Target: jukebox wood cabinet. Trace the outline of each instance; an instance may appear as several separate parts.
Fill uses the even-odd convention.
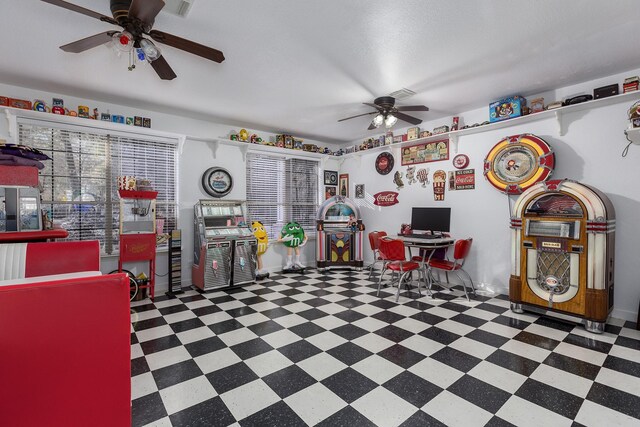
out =
[[[363,264],[363,237],[364,227],[358,207],[348,198],[341,196],[335,196],[326,200],[319,208],[316,219],[317,229],[316,256],[317,268],[323,270],[330,268],[354,268],[361,271]]]
[[[569,180],[555,180],[536,184],[527,190],[517,199],[511,219],[512,267],[509,288],[511,308],[514,312],[522,312],[523,308],[530,307],[569,314],[583,319],[587,330],[599,333],[603,332],[606,320],[613,306],[615,214],[613,206],[606,195],[592,187]]]

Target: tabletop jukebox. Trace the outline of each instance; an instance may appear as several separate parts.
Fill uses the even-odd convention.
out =
[[[599,333],[603,332],[606,320],[613,306],[615,212],[608,197],[594,188],[569,180],[555,180],[536,184],[521,194],[515,204],[511,219],[512,263],[509,291],[512,311],[521,313],[524,307],[535,307],[567,314],[584,319],[586,330]]]

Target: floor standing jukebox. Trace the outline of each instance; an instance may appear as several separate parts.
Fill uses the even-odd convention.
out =
[[[615,212],[613,206],[607,196],[594,188],[569,180],[555,180],[536,184],[521,194],[516,202],[511,220],[512,236],[512,268],[509,288],[511,308],[514,312],[522,312],[523,307],[535,307],[564,313],[584,319],[587,330],[600,333],[604,330],[605,323],[613,305]]]
[[[257,241],[253,235],[246,219],[246,208],[244,202],[234,201],[201,200],[194,206],[194,264],[192,268],[192,280],[194,285],[203,290],[207,290],[234,285],[238,285],[255,281]]]
[[[340,196],[335,196],[328,199],[320,206],[317,216],[317,234],[316,257],[318,269],[325,269],[333,267],[352,267],[358,270],[362,269],[363,263],[363,235],[364,227],[358,207],[348,198]]]

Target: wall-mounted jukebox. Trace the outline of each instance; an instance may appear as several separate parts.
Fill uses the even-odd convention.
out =
[[[363,234],[364,228],[359,209],[350,199],[340,196],[335,196],[326,200],[320,207],[317,214],[317,230],[316,259],[318,269],[325,269],[333,267],[353,267],[360,271],[363,265]]]
[[[602,332],[613,303],[614,263],[615,212],[612,204],[605,194],[591,187],[569,180],[555,180],[536,184],[528,189],[517,199],[511,220],[512,250],[512,265],[509,289],[511,308],[514,312],[522,312],[523,306],[531,306],[564,313],[584,319],[586,328],[593,332]]]

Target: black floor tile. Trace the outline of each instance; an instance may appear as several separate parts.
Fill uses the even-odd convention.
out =
[[[442,343],[440,344],[448,345],[460,338],[461,336],[443,329],[436,327],[431,327],[418,334],[424,337]]]
[[[447,426],[423,411],[419,410],[410,417],[399,426],[401,427],[447,427]]]
[[[237,363],[205,375],[219,395],[248,383],[259,378],[244,362],[239,362]]]
[[[586,378],[590,380],[595,380],[601,367],[557,353],[551,353],[544,361],[543,363],[558,369],[564,371]]]
[[[236,301],[236,299],[229,295],[221,295],[223,296],[214,297],[209,300],[215,304],[220,304],[226,302]]]
[[[209,324],[209,328],[217,335],[221,335],[228,332],[235,330],[244,328],[243,324],[234,319],[229,319],[224,321],[210,325]]]
[[[142,357],[135,358],[131,360],[131,377],[133,377],[150,371],[150,369],[146,361],[146,359],[143,355]]]
[[[291,312],[282,307],[278,307],[278,308],[271,309],[264,311],[261,312],[262,314],[271,319],[275,319],[279,317],[285,316],[291,314]]]
[[[202,295],[198,294],[189,296],[180,297],[179,293],[177,296],[183,303],[198,301],[206,299],[207,298]]]
[[[351,342],[348,342],[333,348],[327,351],[327,353],[346,364],[350,366],[374,354],[363,348],[356,345]]]
[[[582,405],[583,399],[570,393],[563,391],[532,379],[528,378],[520,388],[516,391],[515,395],[566,417],[570,419],[574,419]]]
[[[221,349],[227,347],[225,343],[217,337],[212,337],[186,344],[185,347],[191,356],[193,358],[216,351]]]
[[[147,341],[140,343],[141,349],[145,355],[165,350],[182,345],[181,341],[174,335],[169,335],[167,336]]]
[[[640,397],[616,389],[596,382],[594,383],[587,396],[587,399],[601,405],[615,410],[640,420]]]
[[[187,306],[183,304],[177,304],[167,307],[161,308],[159,309],[160,313],[164,316],[181,312],[189,310]]]
[[[506,308],[494,304],[486,303],[481,303],[474,308],[476,308],[491,312],[493,313],[500,314],[504,313],[510,309]]]
[[[640,351],[640,340],[636,340],[631,338],[620,336],[619,336],[614,344]]]
[[[606,343],[601,341],[580,336],[578,335],[570,334],[565,337],[564,342],[592,350],[604,353],[608,353],[612,348],[612,344]]]
[[[304,340],[301,340],[281,347],[277,350],[293,362],[297,363],[321,352],[321,350],[309,342]]]
[[[494,415],[484,427],[516,427],[516,426],[506,421],[499,417]],[[574,427],[573,424],[572,427]]]
[[[139,342],[135,333],[136,332],[132,332],[131,334],[130,332],[130,344],[137,344]]]
[[[348,290],[337,293],[347,298],[351,298],[356,296],[363,295],[359,292],[355,291],[352,289],[348,289]]]
[[[160,326],[167,324],[166,320],[161,316],[156,317],[132,323],[133,327],[136,332]]]
[[[485,360],[507,369],[528,377],[536,370],[539,365],[539,363],[527,358],[499,349],[485,359]]]
[[[418,408],[423,406],[440,393],[443,389],[438,386],[427,381],[408,371],[404,371],[381,386],[391,391]]]
[[[272,300],[270,302],[277,305],[281,307],[288,305],[294,304],[298,302],[300,302],[299,301],[290,297],[282,297],[284,298],[280,298]]]
[[[190,407],[169,416],[171,422],[174,427],[209,427],[213,425],[212,423],[215,419],[215,425],[226,426],[234,423],[235,419],[219,396],[213,398]]]
[[[351,323],[366,317],[365,315],[356,311],[350,310],[345,310],[345,311],[335,314],[334,316],[340,319]]]
[[[231,350],[243,360],[251,358],[267,352],[273,350],[273,347],[266,342],[259,338],[254,338],[256,339],[249,340],[230,347]]]
[[[137,313],[139,313],[151,310],[155,310],[156,308],[155,304],[151,303],[147,304],[146,304],[135,306],[136,307],[131,307],[131,310]]]
[[[256,310],[252,309],[251,307],[245,306],[244,307],[240,307],[228,310],[226,312],[234,318],[236,318],[244,316],[251,314],[256,313]]]
[[[349,404],[353,402],[376,388],[378,384],[353,369],[349,367],[321,381],[323,385],[330,389],[330,390]]]
[[[264,295],[269,294],[275,292],[274,290],[267,288],[269,287],[264,287],[266,288],[255,289],[251,291],[253,293],[257,295]]]
[[[519,341],[542,348],[548,350],[553,351],[561,342],[559,341],[539,335],[531,333],[525,331],[521,331],[512,339]]]
[[[296,365],[291,365],[291,366],[272,373],[262,378],[265,383],[282,399],[283,399],[314,384],[317,381],[302,369]]]
[[[178,333],[193,329],[204,326],[206,325],[198,318],[194,318],[170,324],[171,329],[176,333]]]
[[[449,392],[453,393],[474,404],[494,414],[498,411],[511,396],[511,394],[501,389],[466,374],[458,380],[447,389]]]
[[[371,317],[389,324],[392,324],[406,317],[390,311],[385,310],[371,316]]]
[[[336,301],[336,304],[340,305],[346,308],[351,309],[363,305],[364,303],[358,300],[352,299],[353,298],[349,298],[341,301]]]
[[[528,322],[510,317],[501,315],[494,318],[490,321],[492,322],[500,324],[516,329],[522,330],[526,328],[531,324]]]
[[[510,340],[505,337],[495,334],[478,329],[477,329],[464,336],[497,348],[498,348]]]
[[[202,375],[203,373],[193,359],[191,359],[153,371],[152,372],[153,377],[159,390],[163,389]]]
[[[533,323],[555,329],[560,331],[567,332],[571,332],[575,328],[576,324],[545,316],[541,316]]]
[[[351,406],[346,406],[346,407],[337,412],[319,423],[315,427],[375,427],[377,426]]]
[[[394,307],[398,305],[396,303],[386,299],[380,299],[369,303],[370,305],[378,307],[386,310]]]
[[[482,361],[480,359],[466,353],[457,350],[450,347],[446,347],[431,355],[432,358],[458,370],[466,373]]]
[[[640,360],[636,362],[621,358],[609,355],[604,362],[603,367],[634,376],[640,378]]]
[[[283,291],[279,291],[280,293],[281,294],[287,296],[291,296],[303,293],[303,291],[293,288],[292,289],[288,289]]]
[[[385,327],[374,332],[376,334],[396,343],[398,343],[414,335],[413,333],[401,328],[391,325]]]
[[[443,308],[461,313],[468,310],[470,307],[459,304],[450,301],[440,305],[441,308]]]
[[[299,336],[303,338],[307,338],[320,333],[325,332],[325,329],[317,325],[312,322],[305,322],[307,323],[299,324],[288,329],[293,332]]]
[[[247,328],[259,336],[263,336],[283,329],[285,328],[273,320],[269,320],[264,322],[259,323],[248,326]]]
[[[159,393],[155,392],[139,398],[132,401],[131,412],[133,426],[144,426],[167,416],[167,412],[165,408]]]
[[[323,311],[316,308],[311,308],[311,309],[296,313],[309,321],[324,317],[328,316],[329,314]]]
[[[247,417],[239,423],[241,427],[304,427],[308,425],[283,401],[280,401],[272,405]]]
[[[407,369],[425,358],[425,356],[419,353],[405,347],[399,344],[396,344],[378,353],[378,355],[405,369]]]
[[[434,306],[424,302],[420,301],[412,301],[405,304],[403,305],[422,311],[426,310],[430,308],[435,307]]]
[[[325,296],[331,294],[331,292],[323,289],[319,289],[314,291],[308,293],[311,295],[315,295],[313,296],[320,297]]]
[[[342,326],[341,326],[331,330],[334,333],[350,341],[355,339],[368,333],[368,331],[351,324],[347,324]]]
[[[210,305],[208,306],[202,307],[194,309],[192,311],[195,315],[199,317],[218,312],[222,311],[222,309],[221,309],[215,305]]]
[[[461,313],[451,318],[451,320],[471,326],[475,328],[477,328],[481,326],[488,321],[483,319],[482,319],[472,316],[464,314]]]
[[[421,321],[429,325],[436,325],[441,322],[446,320],[446,318],[434,315],[430,313],[424,312],[420,312],[410,316],[410,318]]]

